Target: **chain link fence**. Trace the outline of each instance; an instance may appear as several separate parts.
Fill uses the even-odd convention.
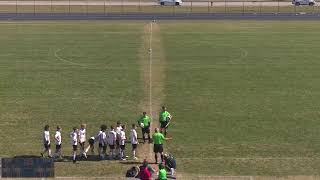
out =
[[[95,1],[81,1],[67,0],[69,1],[62,0],[58,1],[54,0],[40,1],[36,0],[30,1],[22,0],[24,1],[13,0],[9,1],[0,1],[0,13],[74,13],[106,13],[104,14],[113,13],[186,13],[251,13],[255,14],[270,13],[320,13],[320,8],[318,4],[311,6],[296,6],[287,1],[283,2],[284,1],[184,1],[181,6],[161,6],[158,2],[142,1],[144,0],[136,1],[126,1],[122,0],[118,1],[107,0],[103,1],[99,0]]]

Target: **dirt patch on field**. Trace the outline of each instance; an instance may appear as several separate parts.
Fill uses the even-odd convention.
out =
[[[139,55],[140,57],[140,64],[142,69],[141,74],[144,83],[143,84],[145,93],[145,97],[140,105],[141,111],[146,111],[150,115],[152,119],[151,128],[151,134],[153,133],[155,128],[159,126],[158,117],[158,113],[162,104],[163,104],[164,94],[163,92],[164,88],[165,72],[164,74],[165,62],[165,57],[160,35],[160,28],[158,24],[154,22],[150,22],[144,26],[143,41],[143,45],[140,49]],[[153,149],[153,144],[140,144],[138,150],[138,156],[141,160],[146,159],[150,162],[154,162]]]

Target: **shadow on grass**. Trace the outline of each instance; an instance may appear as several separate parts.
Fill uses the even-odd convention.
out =
[[[120,164],[131,165],[140,165],[143,163],[139,161],[120,161]]]

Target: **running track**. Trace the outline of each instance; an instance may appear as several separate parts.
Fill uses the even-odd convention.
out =
[[[320,14],[305,14],[283,13],[278,14],[268,13],[257,14],[249,13],[234,13],[230,14],[218,13],[175,13],[177,14],[169,13],[106,13],[108,14],[100,13],[52,13],[54,14],[46,13],[0,13],[0,20],[4,21],[17,20],[320,20]]]

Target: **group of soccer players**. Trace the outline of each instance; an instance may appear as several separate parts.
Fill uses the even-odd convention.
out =
[[[106,155],[107,146],[109,146],[109,154],[108,158],[111,160],[115,158],[118,158],[125,161],[128,156],[124,155],[125,149],[125,145],[127,140],[125,130],[126,132],[126,125],[121,124],[119,120],[116,126],[110,126],[110,130],[107,132],[108,127],[104,124],[100,126],[100,131],[94,136],[90,137],[88,141],[89,145],[85,148],[86,136],[86,124],[81,124],[79,129],[74,126],[70,135],[73,152],[72,157],[74,164],[76,161],[78,146],[79,144],[80,150],[80,157],[87,159],[87,154],[90,149],[93,154],[94,152],[94,147],[95,143],[98,143],[98,152],[100,159],[105,159]],[[160,153],[161,157],[161,161],[163,162],[163,141],[170,138],[165,138],[170,121],[173,118],[163,105],[162,110],[159,114],[160,129],[155,127],[155,133],[151,136],[154,144],[155,161],[158,162],[158,158],[157,154]],[[50,147],[51,144],[50,139],[49,125],[45,125],[43,135],[43,139],[44,149],[41,155],[42,157],[46,153],[48,153],[48,157],[62,158],[61,146],[62,142],[62,138],[61,134],[62,128],[59,126],[57,126],[54,138],[56,146],[56,150],[53,156],[52,155]],[[149,143],[152,143],[150,135],[151,119],[144,111],[142,115],[138,120],[138,125],[142,130],[142,134],[143,144],[146,141],[145,134],[147,134]],[[137,134],[136,130],[137,126],[136,124],[132,124],[130,132],[130,142],[132,146],[132,159],[136,160],[136,150],[139,143]]]

